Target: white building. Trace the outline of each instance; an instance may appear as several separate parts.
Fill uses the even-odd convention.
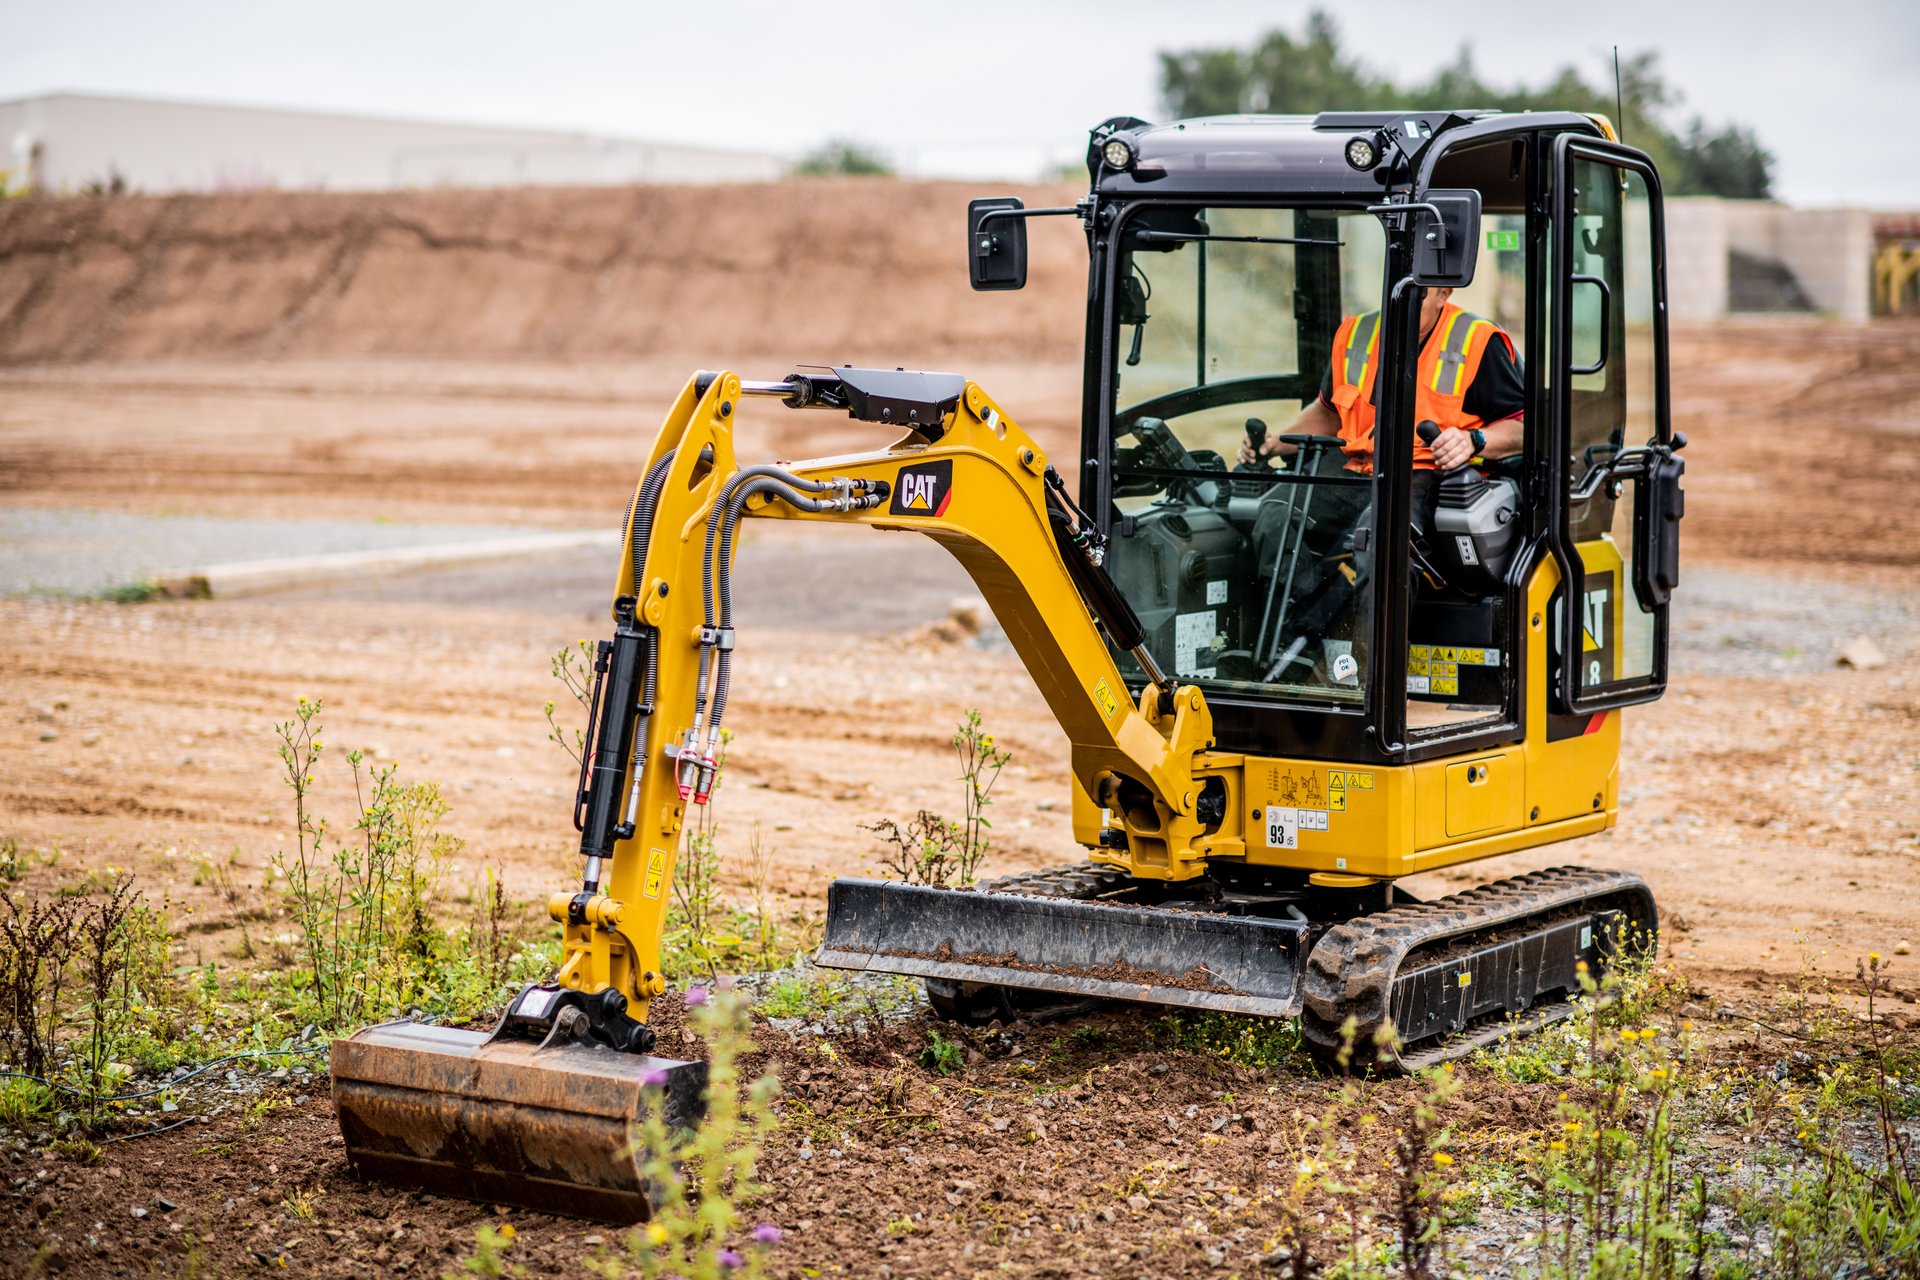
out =
[[[311,112],[210,105],[72,93],[56,93],[0,103],[0,187],[70,192],[121,178],[129,189],[147,193],[274,189],[372,190],[450,186],[583,185],[765,181],[783,177],[791,162],[785,157],[568,132],[502,128]]]

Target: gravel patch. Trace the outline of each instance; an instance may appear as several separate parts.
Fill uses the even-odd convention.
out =
[[[1834,669],[1839,652],[1859,637],[1869,638],[1893,665],[1914,654],[1916,634],[1920,634],[1920,595],[1861,584],[1713,568],[1687,568],[1674,598],[1671,661],[1676,676],[1759,677],[1814,674]]]

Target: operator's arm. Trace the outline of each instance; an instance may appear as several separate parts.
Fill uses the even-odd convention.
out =
[[[1523,419],[1517,415],[1497,422],[1489,423],[1481,429],[1485,438],[1485,448],[1479,451],[1475,449],[1469,432],[1454,428],[1445,428],[1430,446],[1435,468],[1444,471],[1464,465],[1477,455],[1491,460],[1520,453],[1524,444]]]
[[[1466,464],[1476,455],[1491,459],[1518,454],[1524,448],[1524,389],[1522,369],[1506,341],[1497,336],[1489,341],[1474,379],[1461,403],[1466,413],[1483,421],[1484,447],[1476,450],[1468,432],[1453,428],[1443,430],[1430,447],[1436,469],[1444,471]]]

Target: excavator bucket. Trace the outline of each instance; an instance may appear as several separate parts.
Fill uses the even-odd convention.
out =
[[[825,967],[893,973],[1086,997],[1133,1001],[1275,1017],[1292,1017],[1301,1010],[1303,921],[1024,893],[950,889],[847,877],[830,883],[824,940],[815,961]]]
[[[651,1209],[637,1129],[648,1107],[659,1107],[669,1131],[692,1127],[702,1114],[706,1064],[649,1057],[576,1044],[543,1047],[526,1041],[496,1040],[480,1032],[402,1022],[372,1027],[332,1044],[332,1094],[351,1163],[363,1176],[459,1197],[617,1223],[644,1221]]]

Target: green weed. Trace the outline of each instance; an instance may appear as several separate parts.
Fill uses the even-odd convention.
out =
[[[942,1036],[939,1030],[930,1028],[927,1033],[929,1042],[921,1050],[918,1057],[921,1066],[942,1076],[952,1075],[962,1070],[965,1064],[965,1050],[963,1045]]]
[[[460,1263],[462,1270],[471,1275],[494,1278],[527,1276],[525,1265],[507,1262],[505,1255],[515,1247],[516,1229],[508,1223],[497,1228],[489,1224],[483,1224],[476,1229],[475,1251]],[[448,1272],[442,1274],[442,1280],[458,1280],[454,1273]]]
[[[708,1047],[708,1077],[705,1118],[690,1131],[669,1129],[662,1115],[660,1090],[652,1086],[639,1138],[646,1179],[656,1190],[652,1221],[629,1237],[626,1259],[609,1259],[596,1267],[605,1275],[675,1276],[685,1280],[756,1277],[762,1274],[771,1249],[782,1234],[771,1222],[748,1229],[748,1208],[764,1191],[755,1179],[763,1141],[774,1120],[772,1105],[779,1091],[779,1080],[768,1076],[744,1083],[738,1060],[752,1045],[746,1002],[736,991],[694,987],[688,991],[689,1019]]]
[[[1181,1010],[1160,1017],[1149,1027],[1149,1036],[1155,1045],[1168,1049],[1207,1054],[1245,1066],[1265,1068],[1292,1068],[1306,1065],[1297,1022],[1208,1011]]]
[[[991,790],[1012,754],[999,748],[994,735],[985,731],[978,711],[968,708],[950,740],[961,764],[963,819],[957,823],[924,809],[904,823],[884,818],[866,827],[887,847],[880,857],[882,873],[909,883],[962,887],[972,884],[990,845],[987,809],[992,805]]]

